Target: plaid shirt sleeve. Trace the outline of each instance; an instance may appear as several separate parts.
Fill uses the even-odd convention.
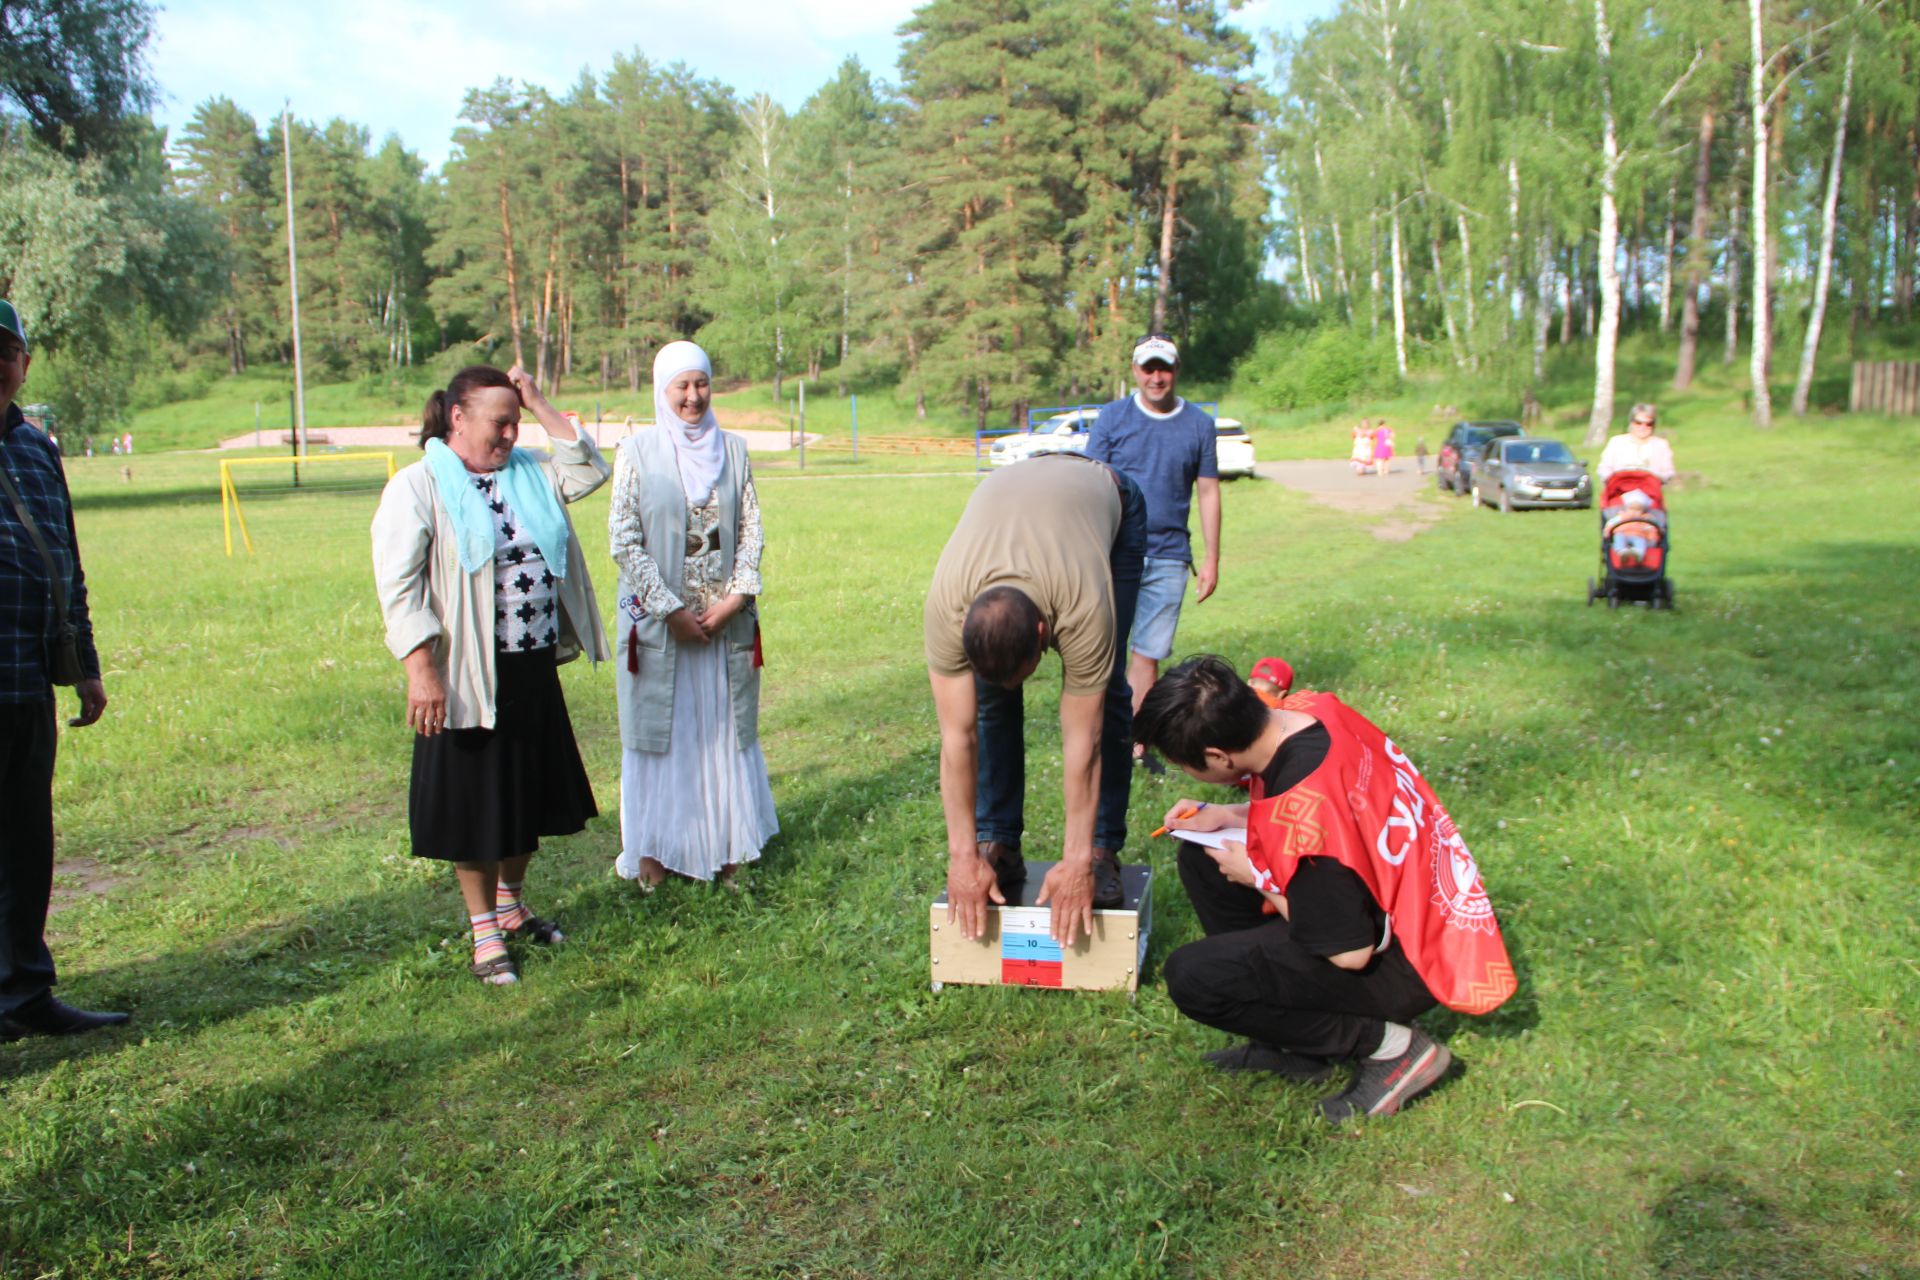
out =
[[[50,688],[46,660],[46,644],[53,627],[53,606],[47,568],[11,501],[0,496],[0,701],[17,702],[44,699]],[[0,458],[68,584],[69,616],[78,634],[82,669],[86,676],[98,677],[100,670],[69,492],[57,451],[43,434],[24,423],[15,405],[0,428]]]

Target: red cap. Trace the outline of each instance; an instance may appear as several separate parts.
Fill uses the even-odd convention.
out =
[[[1250,672],[1249,679],[1260,678],[1271,682],[1284,691],[1290,690],[1294,677],[1293,668],[1285,660],[1275,657],[1267,657],[1256,662]]]

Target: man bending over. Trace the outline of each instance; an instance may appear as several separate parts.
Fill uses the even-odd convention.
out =
[[[1052,906],[1051,933],[1065,947],[1091,931],[1093,907],[1120,907],[1123,897],[1117,857],[1123,843],[1130,784],[1131,705],[1125,658],[1145,547],[1145,506],[1137,485],[1107,465],[1073,454],[1044,455],[994,473],[979,484],[936,566],[924,609],[925,648],[940,732],[940,783],[948,837],[949,916],[969,939],[983,935],[989,901],[1002,904],[1027,878],[1021,847],[1025,785],[1022,687],[1050,648],[1059,652],[1064,672],[1060,711],[1065,819],[1062,855],[1035,901]]]

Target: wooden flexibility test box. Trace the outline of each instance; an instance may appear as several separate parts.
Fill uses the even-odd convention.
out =
[[[1082,937],[1073,948],[1064,950],[1050,936],[1051,908],[1033,905],[1054,862],[1027,861],[1028,875],[1018,904],[988,905],[986,933],[979,940],[967,941],[956,924],[948,923],[946,893],[935,899],[930,910],[931,984],[936,993],[946,984],[1043,986],[1067,989],[1136,991],[1146,955],[1151,922],[1151,868],[1142,865],[1122,866],[1123,907],[1095,910],[1093,935]]]

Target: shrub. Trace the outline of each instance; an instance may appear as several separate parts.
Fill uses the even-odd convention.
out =
[[[162,371],[152,370],[136,378],[127,399],[127,408],[135,412],[171,404],[202,399],[210,394],[221,375],[219,371],[207,364],[192,368]]]
[[[1391,346],[1379,341],[1370,341],[1356,330],[1336,322],[1311,329],[1285,329],[1266,333],[1236,368],[1236,380],[1243,392],[1264,408],[1286,410],[1341,402],[1354,397],[1391,395],[1399,388]]]

